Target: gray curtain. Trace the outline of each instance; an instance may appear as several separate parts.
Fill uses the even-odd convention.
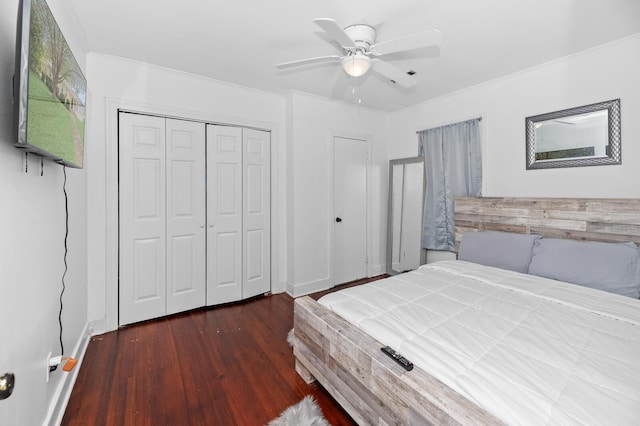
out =
[[[467,121],[453,124],[419,132],[419,155],[425,156],[425,171],[427,179],[427,184],[424,211],[422,247],[426,249],[455,251],[454,206],[454,196],[481,196],[482,180],[482,166],[479,124],[480,118]]]

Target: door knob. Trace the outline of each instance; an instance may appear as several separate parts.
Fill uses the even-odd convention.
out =
[[[342,219],[340,217],[336,217],[335,221],[338,223],[342,222]]]
[[[15,377],[13,373],[6,373],[0,376],[0,400],[8,398],[12,394],[15,382]]]

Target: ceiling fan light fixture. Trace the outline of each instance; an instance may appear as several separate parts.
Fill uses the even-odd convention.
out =
[[[343,70],[349,75],[353,77],[359,77],[363,75],[370,69],[371,65],[371,59],[367,56],[359,52],[357,52],[342,59],[342,64]]]

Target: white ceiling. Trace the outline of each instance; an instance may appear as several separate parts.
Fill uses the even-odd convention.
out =
[[[293,89],[351,102],[361,99],[363,105],[385,111],[391,111],[506,75],[626,36],[640,32],[640,0],[289,0],[217,0],[69,0],[82,25],[90,51],[129,58],[249,87],[280,93]],[[312,20],[319,17],[335,19],[342,27],[357,23],[373,25],[378,31],[378,42],[434,28],[443,32],[444,40],[439,49],[425,49],[385,56],[386,60],[404,71],[416,70],[417,87],[405,90],[371,71],[360,79],[347,77],[338,63],[309,65],[284,71],[276,69],[275,64],[310,57],[341,54],[337,46]]]

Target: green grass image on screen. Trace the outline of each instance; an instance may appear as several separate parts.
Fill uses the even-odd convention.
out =
[[[28,81],[25,75],[22,83],[28,86],[22,89],[28,91],[27,102],[22,108],[26,115],[19,124],[23,126],[19,131],[19,143],[26,149],[71,167],[83,168],[84,148],[84,132],[86,81],[70,49],[45,0],[23,0],[30,22],[23,28],[28,31],[28,61],[20,66],[28,68]]]
[[[75,122],[81,146],[84,133],[84,123],[77,119],[59,100],[55,99],[49,89],[36,73],[30,71],[29,78],[29,100],[27,136],[29,143],[49,152],[53,155],[75,164],[82,164],[82,146],[76,156],[74,131],[72,120]]]

